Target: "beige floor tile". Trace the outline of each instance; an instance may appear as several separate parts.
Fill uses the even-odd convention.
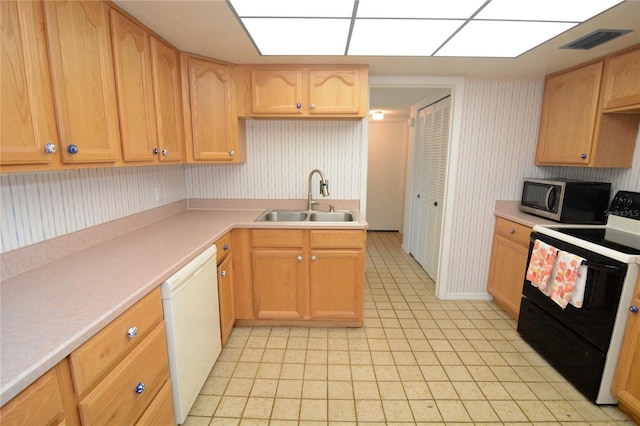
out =
[[[198,395],[188,415],[197,416],[212,416],[221,400],[221,396],[209,395]]]
[[[473,378],[465,366],[459,365],[461,366],[455,365],[448,365],[443,367],[450,381],[473,381]]]
[[[304,364],[283,364],[280,377],[282,379],[303,379],[304,375],[305,368]]]
[[[300,399],[302,396],[302,390],[303,380],[280,380],[278,384],[276,395],[277,398],[291,398]]]
[[[391,351],[372,351],[371,354],[372,365],[396,365]]]
[[[359,423],[362,422],[385,422],[385,418],[381,400],[355,400],[356,407],[357,419]]]
[[[407,399],[401,381],[388,381],[386,382],[378,382],[378,387],[381,399],[386,400],[390,400]]]
[[[226,390],[224,394],[230,396],[249,396],[255,379],[237,378],[231,378],[229,382]]]
[[[461,400],[482,400],[486,399],[485,395],[482,392],[478,385],[474,382],[452,382],[453,386],[458,395]]]
[[[420,368],[416,365],[400,365],[396,367],[400,380],[405,381],[411,381],[422,380],[422,374]]]
[[[577,412],[573,406],[567,401],[544,401],[544,404],[548,409],[555,417],[558,421],[575,421],[588,420]]]
[[[256,376],[257,379],[279,379],[281,370],[282,366],[282,363],[274,363],[270,362],[268,363],[262,362],[259,367]]]
[[[432,400],[409,400],[409,402],[412,412],[414,418],[416,422],[442,422],[442,417],[438,409],[436,402]]]
[[[351,367],[348,365],[328,365],[328,380],[351,380]]]
[[[524,413],[529,420],[534,422],[547,421],[553,421],[557,419],[555,417],[541,401],[533,400],[527,401],[519,401],[517,402],[520,408]]]
[[[225,393],[227,386],[231,379],[230,377],[217,377],[209,376],[206,380],[199,394],[206,395],[222,395]]]
[[[463,405],[462,401],[448,400],[437,400],[436,403],[438,407],[440,414],[445,422],[467,422],[471,421],[471,420]]]
[[[303,384],[302,397],[304,399],[326,399],[328,395],[327,385],[327,381],[323,380],[304,380]]]
[[[309,349],[307,351],[305,363],[308,364],[328,364],[328,352],[325,350],[319,350]]]
[[[479,382],[486,381],[496,381],[497,379],[491,370],[488,366],[477,366],[468,366],[467,368],[473,379]]]
[[[221,426],[235,426],[240,424],[240,419],[230,418],[213,418],[210,423],[210,425]]]
[[[499,417],[501,421],[508,422],[513,422],[528,421],[527,417],[515,402],[510,400],[500,400],[498,401],[490,401],[491,405]]]
[[[328,369],[326,364],[305,364],[304,375],[304,380],[327,380],[328,374]]]
[[[445,371],[441,366],[437,365],[427,365],[425,366],[420,366],[421,372],[422,370],[423,377],[427,382],[434,381],[449,381]]]
[[[302,399],[300,409],[300,420],[327,421],[328,417],[327,408],[327,399]]]
[[[271,416],[274,398],[250,397],[247,401],[243,415],[244,418],[261,419],[269,419]]]
[[[493,409],[491,405],[488,401],[480,400],[468,400],[463,402],[469,416],[474,423],[481,422],[495,422],[500,421],[498,416]]]
[[[264,353],[264,349],[260,348],[252,348],[248,347],[243,350],[242,355],[239,362],[254,362],[256,363],[261,361],[263,353]]]
[[[409,404],[407,400],[383,400],[382,403],[385,416],[387,422],[411,422],[414,420]]]
[[[349,351],[345,350],[331,350],[331,348],[328,352],[327,360],[327,364],[346,365],[350,364],[350,360]]]
[[[375,381],[376,378],[373,366],[367,365],[351,365],[351,371],[352,379],[355,381]]]
[[[232,377],[241,378],[255,378],[260,365],[258,362],[238,362],[238,363],[233,373]]]
[[[248,397],[223,396],[220,401],[214,414],[215,417],[240,417],[244,410]]]
[[[460,399],[454,387],[451,382],[445,381],[440,382],[428,382],[428,385],[434,400],[455,400]]]
[[[508,392],[500,382],[495,381],[493,382],[476,382],[485,396],[489,400],[507,400],[512,399],[510,394]]]
[[[234,370],[236,368],[237,362],[219,361],[215,363],[215,364],[209,376],[212,377],[231,377]]]
[[[284,354],[283,361],[285,363],[304,363],[306,359],[306,353],[307,355],[306,349],[286,349]]]
[[[328,399],[353,399],[354,397],[353,385],[351,381],[328,381]]]
[[[402,383],[407,399],[412,400],[422,400],[433,399],[430,389],[425,381],[403,381]]]
[[[261,362],[266,363],[280,363],[284,362],[284,358],[285,350],[283,349],[265,349]]]
[[[330,399],[328,402],[328,420],[331,422],[335,422],[356,421],[356,415],[355,404],[353,399],[342,399],[338,400]]]
[[[268,397],[272,398],[275,397],[278,385],[278,380],[272,379],[256,379],[253,385],[250,396],[253,397]]]
[[[208,417],[200,417],[188,415],[183,424],[181,425],[186,426],[206,426],[210,425],[211,417],[207,416]]]
[[[405,365],[409,366],[410,365],[417,365],[417,362],[413,352],[400,352],[392,351],[392,357],[394,362],[396,366]]]
[[[377,399],[381,399],[379,391],[377,382],[373,381],[354,381],[353,386],[354,398],[357,400],[365,400],[370,399],[372,400]]]
[[[514,400],[536,400],[537,398],[536,396],[526,384],[521,382],[503,382],[502,384],[509,394]]]

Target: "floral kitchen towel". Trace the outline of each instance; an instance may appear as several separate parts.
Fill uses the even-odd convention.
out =
[[[559,251],[557,255],[557,262],[554,275],[554,279],[552,284],[550,297],[555,302],[563,309],[570,303],[578,308],[582,306],[582,301],[584,294],[584,289],[586,281],[586,265],[581,264],[586,260],[572,253],[563,251]],[[581,265],[585,267],[581,269]]]
[[[538,287],[542,292],[549,284],[550,278],[552,274],[554,264],[558,251],[558,249],[537,239],[535,241],[526,275],[526,279],[530,281],[533,286]]]

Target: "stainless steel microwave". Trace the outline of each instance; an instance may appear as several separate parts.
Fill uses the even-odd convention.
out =
[[[520,207],[521,211],[565,223],[588,224],[606,224],[606,213],[610,196],[611,184],[604,182],[588,182],[565,179],[542,179],[524,178]]]

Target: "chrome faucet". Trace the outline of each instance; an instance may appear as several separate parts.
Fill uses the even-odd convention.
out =
[[[318,169],[315,169],[310,172],[308,179],[308,210],[312,210],[314,205],[319,203],[312,198],[312,193],[311,189],[312,177],[314,173],[318,173],[320,176],[320,186],[319,190],[322,196],[326,197],[329,196],[328,181],[322,171]]]

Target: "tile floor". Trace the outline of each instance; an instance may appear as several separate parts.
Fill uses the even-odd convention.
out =
[[[368,236],[365,299],[365,319],[363,328],[236,327],[207,380],[185,424],[190,425],[228,424],[232,425],[359,424],[430,424],[605,425],[629,425],[634,424],[614,406],[595,406],[583,397],[521,339],[515,329],[515,322],[491,301],[439,301],[434,296],[434,283],[415,261],[401,250],[401,234],[369,232]]]

